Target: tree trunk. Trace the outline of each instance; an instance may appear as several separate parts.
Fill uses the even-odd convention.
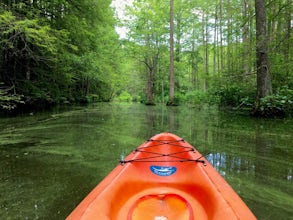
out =
[[[193,24],[192,36],[192,43],[191,60],[191,78],[192,90],[198,89],[197,88],[197,82],[198,84],[197,75],[198,70],[197,63],[199,61],[195,60],[198,59],[197,51],[195,43],[196,36],[195,35],[195,24]]]
[[[242,61],[243,75],[243,79],[245,79],[249,76],[247,75],[251,75],[250,62],[250,57],[249,38],[249,20],[247,19],[249,16],[249,8],[247,0],[243,0],[243,20],[248,20],[243,24],[242,31],[242,38],[243,46]]]
[[[175,89],[175,85],[174,66],[174,36],[173,38],[174,31],[174,0],[170,0],[170,75],[169,96],[169,100],[167,103],[167,105],[175,105],[174,98]]]
[[[176,20],[177,25],[176,28],[176,35],[175,52],[174,59],[176,62],[180,62],[181,45],[181,37],[182,33],[181,28],[181,24],[182,16],[180,12]],[[174,32],[174,29],[173,30]]]
[[[219,62],[219,68],[221,72],[223,72],[224,64],[223,42],[223,2],[222,0],[218,0],[220,1],[219,5],[220,9],[219,14],[219,28],[220,44],[220,48],[219,55],[220,53]]]
[[[203,62],[204,68],[204,75],[205,73],[203,84],[203,89],[205,92],[208,88],[208,84],[209,70],[209,53],[208,49],[209,45],[208,44],[208,15],[206,11],[204,11],[202,15],[202,39],[204,50],[204,64]]]
[[[213,42],[214,40],[213,45],[213,75],[216,75],[217,71],[218,73],[217,66],[217,54],[218,40],[217,42],[218,38],[217,28],[218,20],[218,6],[215,7],[214,28],[214,37]]]
[[[228,76],[231,76],[232,74],[232,67],[231,63],[233,59],[232,58],[232,46],[233,48],[232,39],[232,31],[233,33],[232,26],[232,17],[231,10],[232,12],[231,1],[229,0],[227,2],[227,35],[226,58],[226,69]]]
[[[154,63],[153,62],[158,62],[155,60],[152,62],[152,61],[148,61],[147,59],[145,60],[147,76],[146,87],[146,105],[155,105],[155,80],[156,64]]]
[[[290,72],[290,68],[289,64],[291,59],[290,54],[290,43],[292,27],[291,26],[291,19],[292,13],[291,15],[292,5],[292,0],[287,0],[286,3],[287,3],[286,12],[286,30],[285,41],[284,56],[284,60],[286,65],[285,66],[286,76],[288,77]]]
[[[265,0],[255,0],[256,23],[256,48],[257,70],[257,89],[256,106],[256,110],[258,110],[260,101],[260,99],[267,96],[272,94],[272,89],[271,78],[269,70],[268,51],[268,42],[266,28],[266,19]]]

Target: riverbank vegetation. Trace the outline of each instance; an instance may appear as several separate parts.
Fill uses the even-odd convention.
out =
[[[1,95],[0,104],[1,108],[7,110],[29,108],[46,107],[58,103],[88,102],[88,99],[106,101],[110,100],[119,86],[121,72],[119,72],[120,66],[120,43],[114,28],[115,22],[113,11],[110,7],[110,1],[101,0],[97,1],[57,1],[53,0],[41,1],[37,0],[29,1],[12,1],[8,0],[0,2],[0,89]]]
[[[84,103],[96,101],[139,101],[147,104],[166,103],[170,102],[170,49],[173,48],[174,72],[174,96],[172,102],[178,104],[202,105],[203,103],[214,104],[235,109],[249,109],[254,115],[268,117],[292,114],[293,103],[292,20],[291,22],[292,2],[288,0],[266,2],[262,0],[236,1],[225,2],[220,0],[209,1],[173,0],[172,14],[173,28],[170,34],[170,1],[148,0],[134,1],[125,8],[123,17],[120,12],[115,14],[115,9],[109,0],[80,1],[54,0],[43,1],[37,0],[16,2],[8,0],[0,2],[0,108],[5,111],[32,109],[53,105],[59,103]],[[126,30],[123,36],[116,34],[115,29]],[[170,36],[174,39],[170,48]]]

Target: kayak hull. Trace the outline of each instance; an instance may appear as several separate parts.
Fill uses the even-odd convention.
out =
[[[68,217],[67,220],[76,219],[114,219],[141,220],[148,219],[157,220],[184,219],[188,220],[199,219],[223,219],[227,220],[232,219],[247,219],[251,220],[256,218],[246,205],[232,188],[200,153],[194,149],[191,145],[174,134],[168,133],[162,133],[155,136],[137,148],[134,152],[129,155],[98,185],[93,190],[73,211]]]

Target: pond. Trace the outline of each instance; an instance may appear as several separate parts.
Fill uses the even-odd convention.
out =
[[[215,167],[241,197],[259,219],[292,219],[293,213],[293,118],[283,119],[258,119],[233,113],[222,112],[217,109],[208,107],[192,108],[184,106],[172,107],[167,107],[163,105],[147,106],[141,104],[115,103],[98,103],[84,107],[71,107],[10,118],[0,118],[0,215],[2,219],[64,219],[85,196],[118,164],[121,155],[126,155],[153,135],[166,131],[174,133],[184,139],[197,148]]]

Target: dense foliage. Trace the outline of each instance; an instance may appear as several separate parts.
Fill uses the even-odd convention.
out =
[[[291,91],[293,86],[292,39],[292,26],[290,16],[292,9],[290,0],[278,1],[271,1],[265,6],[266,13],[260,15],[262,20],[258,22],[262,29],[257,31],[255,12],[257,6],[253,0],[245,1],[205,1],[175,0],[174,12],[175,70],[175,99],[179,102],[189,103],[197,105],[204,102],[217,104],[234,108],[249,108],[259,115],[274,115],[275,111],[265,113],[263,107],[267,101],[279,97],[278,93],[284,86],[288,88],[287,92]],[[169,16],[168,12],[169,2],[158,0],[141,0],[134,1],[132,6],[128,8],[128,17],[124,18],[122,24],[129,29],[126,46],[132,53],[132,62],[140,67],[138,73],[148,83],[154,84],[156,102],[167,102],[169,79],[168,71],[169,67]],[[279,106],[285,112],[293,108],[289,93],[285,98],[287,104]],[[268,63],[263,64],[259,57],[263,56],[263,50],[269,56],[265,58]],[[264,80],[260,86],[256,75],[261,76]],[[260,75],[270,73],[267,77]],[[271,98],[263,98],[269,94]],[[263,73],[257,73],[261,68]],[[260,67],[256,65],[258,59]],[[262,88],[261,95],[257,95]],[[145,101],[149,99],[146,94]],[[269,84],[272,84],[272,91]],[[260,1],[263,5],[264,1]]]
[[[33,107],[38,105],[43,107],[49,104],[82,101],[92,98],[99,100],[111,100],[115,90],[119,87],[117,78],[119,74],[120,46],[114,27],[115,23],[114,12],[110,6],[111,0],[78,1],[56,0],[11,1],[7,0],[0,3],[0,88],[1,95],[0,104],[1,109],[10,109],[15,108],[17,104]]]
[[[47,106],[48,104],[114,100],[123,101],[140,101],[148,104],[167,103],[169,99],[170,31],[170,2],[161,0],[133,0],[126,8],[126,15],[116,17],[110,0],[87,0],[83,1],[73,0],[46,0],[16,1],[6,0],[0,2],[0,107],[4,109],[23,108],[27,105]],[[225,1],[219,0],[208,1],[174,0],[173,14],[174,30],[173,29],[175,86],[174,102],[199,105],[203,103],[216,104],[237,109],[248,108],[258,116],[284,115],[292,111],[293,70],[292,27],[291,17],[292,13],[291,0],[272,1],[258,0]],[[114,30],[118,27],[128,30],[126,37],[120,38]],[[264,54],[265,64],[259,59]],[[256,23],[256,17],[262,18]],[[256,9],[261,6],[261,10]]]

